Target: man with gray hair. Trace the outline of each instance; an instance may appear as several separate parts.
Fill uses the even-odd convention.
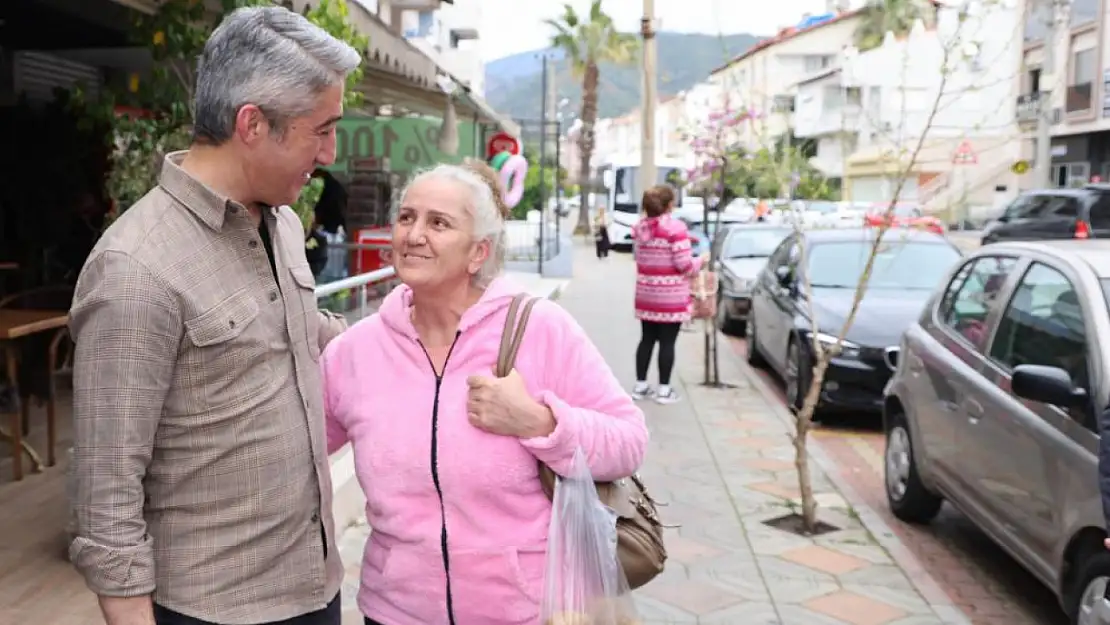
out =
[[[69,556],[96,594],[107,625],[175,625],[340,624],[339,592],[343,571],[335,546],[332,497],[318,362],[323,346],[346,326],[342,319],[318,311],[300,220],[290,208],[315,168],[333,163],[346,75],[362,61],[358,53],[292,11],[271,7],[240,9],[228,15],[210,37],[198,62],[193,146],[187,151],[166,156],[158,185],[108,228],[87,260],[77,284],[71,314],[71,330],[76,343],[71,501],[74,535]]]

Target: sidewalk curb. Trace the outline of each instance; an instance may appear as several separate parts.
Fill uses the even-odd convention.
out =
[[[807,449],[811,458],[818,466],[836,489],[856,513],[862,525],[890,555],[896,565],[905,572],[909,581],[945,625],[971,625],[971,621],[952,601],[948,595],[925,569],[915,555],[909,551],[889,526],[859,495],[840,475],[835,463],[828,457],[817,438],[809,437]],[[780,401],[768,384],[733,350],[724,350],[727,358],[733,359],[737,369],[746,381],[759,392],[764,401],[777,417],[792,428],[794,424],[794,416]],[[729,340],[722,334],[718,334],[718,339]]]

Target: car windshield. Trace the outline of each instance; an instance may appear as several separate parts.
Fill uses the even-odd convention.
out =
[[[960,257],[960,253],[949,244],[941,243],[893,240],[882,242],[877,252],[868,285],[868,289],[904,289],[909,290],[934,289]],[[857,241],[839,241],[814,244],[808,251],[807,270],[811,286],[817,288],[855,288],[862,276],[873,247],[873,241],[868,238]]]
[[[697,236],[704,236],[705,230],[705,222],[701,221],[687,220],[682,220],[686,223],[690,233]],[[710,238],[714,236],[717,230],[717,224],[716,220],[711,219],[708,224],[708,230]],[[731,224],[736,222],[731,221],[721,220],[721,228],[728,228]]]
[[[728,236],[723,256],[725,259],[769,257],[790,231],[789,229],[747,229],[740,227]]]

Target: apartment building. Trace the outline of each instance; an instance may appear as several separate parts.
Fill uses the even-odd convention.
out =
[[[738,130],[739,144],[751,151],[770,145],[792,128],[797,83],[808,75],[833,67],[841,51],[852,42],[860,20],[860,12],[856,10],[832,13],[822,20],[805,19],[800,25],[781,30],[776,36],[766,39],[712,72],[708,79],[721,90],[717,108],[727,106],[734,109],[746,108],[759,116]]]
[[[1020,124],[1022,140],[1022,159],[1035,165],[1038,121],[1043,114],[1050,124],[1051,187],[1065,187],[1081,185],[1091,181],[1110,181],[1110,43],[1107,22],[1110,17],[1110,4],[1097,0],[1070,0],[1065,12],[1062,32],[1058,32],[1055,44],[1055,84],[1048,102],[1042,102],[1042,75],[1046,75],[1045,60],[1046,33],[1053,16],[1050,0],[1026,0],[1022,2],[1023,20],[1023,66],[1016,79],[1018,93],[1015,103],[1016,114]],[[1019,181],[1023,189],[1044,187],[1047,182],[1036,177],[1033,166]]]
[[[484,98],[484,64],[481,54],[481,39],[479,29],[482,20],[483,0],[454,0],[440,4],[438,0],[434,2],[425,1],[418,3],[426,6],[437,5],[439,7],[404,11],[402,18],[402,33],[407,40],[435,61],[444,70],[469,87],[474,95]],[[398,6],[398,0],[393,1],[394,6]]]
[[[984,3],[970,8],[942,8],[937,11],[935,28],[918,21],[907,36],[899,39],[889,32],[882,46],[862,53],[850,46],[838,56],[834,67],[804,77],[796,86],[794,135],[816,141],[816,154],[811,163],[829,177],[841,179],[845,198],[860,201],[888,200],[898,188],[900,200],[917,201],[933,212],[962,210],[969,205],[988,206],[998,204],[1000,193],[1014,194],[1017,180],[1011,169],[1018,156],[1015,115],[1008,103],[1014,96],[1012,77],[1017,73],[1021,57],[1020,37],[1021,13],[1018,7]]]

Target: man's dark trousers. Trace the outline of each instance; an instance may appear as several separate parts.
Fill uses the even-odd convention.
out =
[[[341,603],[340,598],[338,594],[324,609],[284,620],[266,624],[267,625],[341,625]],[[154,604],[154,611],[156,625],[220,625],[186,616]]]

